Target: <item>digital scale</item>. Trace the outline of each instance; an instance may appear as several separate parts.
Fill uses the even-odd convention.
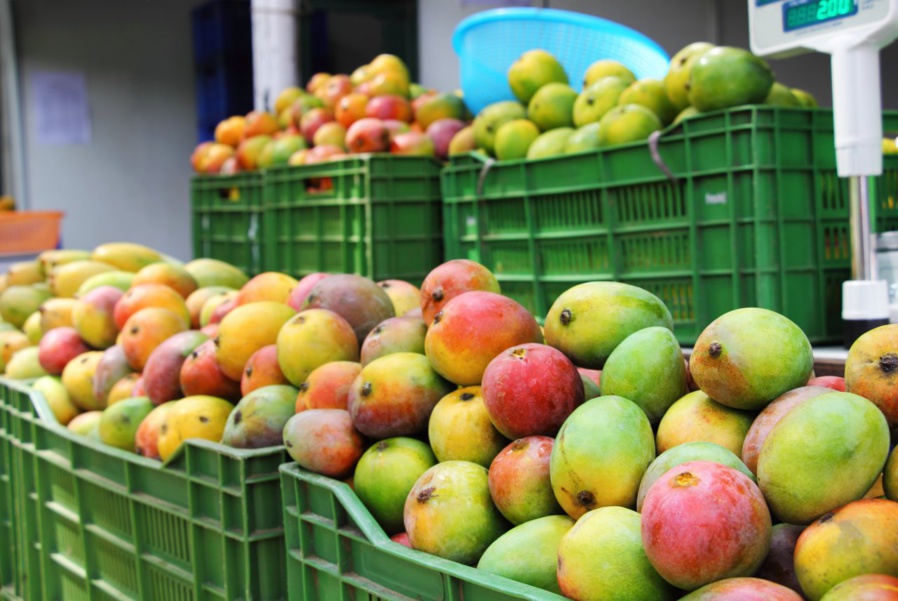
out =
[[[888,283],[877,279],[874,267],[869,205],[868,177],[882,174],[882,118],[879,51],[898,38],[898,0],[748,0],[751,50],[757,55],[778,58],[816,51],[831,54],[835,140],[838,175],[850,179],[850,207],[852,263],[852,279],[843,284],[842,318],[845,325],[845,343],[848,347],[861,333],[889,322]]]

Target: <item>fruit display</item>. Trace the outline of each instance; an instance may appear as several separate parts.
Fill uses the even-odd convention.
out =
[[[452,141],[455,149],[476,150],[501,160],[542,158],[612,146],[646,139],[654,132],[699,113],[748,104],[760,104],[789,107],[816,107],[816,101],[809,93],[774,82],[774,75],[765,61],[743,49],[695,42],[677,52],[671,60],[669,72],[663,80],[648,78],[638,80],[627,66],[611,59],[596,60],[584,73],[567,73],[555,56],[541,49],[533,49],[522,54],[508,69],[507,79],[517,101],[501,101],[485,107],[473,122],[473,146],[467,137]],[[570,85],[570,77],[582,77],[583,89],[579,94]]]
[[[399,57],[382,53],[350,74],[315,73],[304,88],[288,87],[276,97],[272,112],[253,111],[244,116],[237,115],[221,121],[215,129],[215,141],[202,142],[194,149],[190,160],[195,172],[205,174],[231,174],[283,165],[314,164],[362,153],[386,153],[405,156],[426,156],[446,160],[456,135],[467,128],[470,117],[460,93],[443,93],[411,82],[408,69]]]
[[[352,274],[313,274],[298,281],[271,271],[250,279],[229,266],[204,259],[180,264],[142,246],[113,244],[65,257],[50,250],[33,263],[13,266],[0,293],[2,354],[5,377],[33,381],[61,425],[100,444],[167,462],[187,439],[203,439],[242,450],[280,446],[305,470],[348,482],[386,533],[419,550],[576,599],[708,599],[727,594],[773,599],[826,599],[887,585],[874,578],[897,577],[898,455],[890,450],[890,428],[894,423],[893,359],[898,349],[898,326],[883,326],[859,338],[848,354],[845,378],[815,378],[810,345],[800,327],[775,312],[751,307],[727,312],[705,328],[687,361],[673,339],[670,312],[657,297],[637,287],[608,281],[577,285],[558,297],[543,326],[502,292],[490,270],[470,260],[449,261],[431,270],[420,289],[398,279],[378,283]],[[128,286],[81,287],[99,272],[97,264],[133,275]],[[53,296],[61,272],[72,281]]]

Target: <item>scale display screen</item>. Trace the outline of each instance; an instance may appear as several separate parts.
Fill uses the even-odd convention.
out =
[[[787,32],[813,26],[818,24],[852,16],[858,14],[858,0],[793,0],[783,4],[783,29]]]

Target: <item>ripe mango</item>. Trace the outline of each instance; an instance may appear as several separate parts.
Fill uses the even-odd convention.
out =
[[[82,284],[91,277],[102,273],[116,271],[115,267],[103,262],[90,260],[85,260],[65,264],[52,269],[48,276],[48,282],[53,296],[63,298],[74,298]]]
[[[146,266],[163,260],[163,256],[155,250],[143,245],[133,243],[117,242],[104,244],[96,247],[91,254],[91,259],[95,261],[101,261],[120,270],[136,273],[141,269]]]
[[[3,320],[18,328],[22,328],[27,318],[39,308],[51,295],[46,287],[38,285],[31,285],[27,286],[10,286],[0,294],[0,314]]]
[[[614,282],[589,282],[571,288],[559,296],[548,312],[544,326],[546,343],[562,351],[579,367],[601,369],[613,350],[632,333],[647,327],[659,326],[673,331],[673,321],[669,310],[658,297],[638,287]]]
[[[57,421],[62,425],[68,425],[81,411],[71,400],[68,393],[59,376],[44,376],[39,378],[32,384],[32,388],[42,394],[47,402]]]
[[[41,272],[40,265],[37,261],[26,261],[14,263],[8,267],[7,274],[7,284],[11,286],[14,285],[28,285],[44,281],[43,273]]]
[[[38,378],[49,374],[41,365],[38,358],[39,348],[34,346],[30,346],[20,350],[13,355],[7,364],[5,373],[6,377],[13,379],[27,379]]]
[[[813,357],[811,345],[803,331],[791,320],[773,311],[759,308],[744,308],[728,312],[710,323],[696,341],[690,360],[691,375],[698,386],[717,402],[736,409],[759,410],[784,393],[807,383],[813,371]]]
[[[141,423],[155,407],[147,396],[126,399],[107,408],[103,411],[99,425],[99,432],[100,442],[130,452],[134,452],[136,434]]]
[[[273,344],[277,341],[283,325],[295,315],[295,311],[285,304],[268,301],[260,301],[237,307],[225,316],[221,323],[217,343],[216,357],[223,373],[232,380],[240,381],[245,364],[253,353],[265,346]]]
[[[849,393],[834,392],[809,399],[789,411],[773,428],[762,446],[757,468],[758,482],[774,515],[781,521],[793,524],[807,524],[828,512],[863,497],[873,484],[884,467],[889,451],[889,429],[885,418],[875,405],[862,397]]]
[[[282,445],[284,428],[288,420],[295,414],[294,407],[298,390],[292,386],[276,385],[256,389],[241,399],[229,416],[221,441],[223,444],[238,448],[260,448]]]
[[[40,315],[40,327],[42,334],[59,327],[71,327],[74,325],[73,314],[74,307],[80,302],[72,298],[51,298],[44,302],[39,309]]]
[[[62,373],[62,381],[73,403],[84,411],[103,410],[106,406],[94,393],[93,380],[104,353],[100,351],[90,351],[80,355],[68,363]]]
[[[103,286],[112,286],[124,292],[130,289],[134,278],[134,274],[129,272],[121,271],[108,271],[92,276],[83,282],[76,293],[76,297],[80,298],[96,288]]]
[[[186,263],[184,267],[196,281],[200,288],[212,286],[223,286],[237,290],[249,281],[248,276],[241,270],[233,266],[218,260],[206,258],[200,258]]]
[[[52,270],[54,268],[61,265],[77,261],[90,259],[90,252],[83,250],[64,249],[62,250],[50,250],[40,253],[37,258],[38,263],[40,267],[42,278],[46,278]]]
[[[235,406],[220,398],[200,395],[187,397],[176,402],[169,411],[160,431],[158,442],[158,449],[161,460],[166,461],[171,457],[184,441],[191,439],[203,439],[217,442],[221,439],[228,417]]]

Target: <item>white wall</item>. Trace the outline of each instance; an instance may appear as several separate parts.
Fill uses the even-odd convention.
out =
[[[17,0],[14,4],[25,108],[27,173],[32,210],[64,210],[63,243],[68,248],[90,248],[105,241],[127,240],[146,244],[181,259],[191,259],[189,180],[192,174],[188,159],[195,142],[196,128],[190,10],[199,0],[154,0],[150,2],[113,2],[106,0]],[[86,74],[92,127],[92,142],[86,145],[47,146],[36,143],[29,76],[36,70],[80,71]]]

